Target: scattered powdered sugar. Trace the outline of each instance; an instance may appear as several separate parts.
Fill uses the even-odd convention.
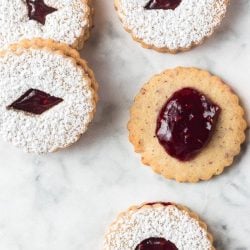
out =
[[[149,1],[150,0],[116,0],[119,2],[118,7],[119,15],[126,28],[130,30],[135,38],[142,40],[146,44],[155,46],[159,48],[167,48],[173,50],[181,48],[189,48],[193,43],[198,44],[206,37],[211,35],[215,29],[220,23],[225,14],[227,8],[227,4],[225,0],[182,0],[181,4],[174,10],[148,10],[144,8]]]
[[[15,43],[23,39],[41,38],[48,39],[52,39],[59,42],[63,42],[72,46],[76,40],[82,35],[83,30],[88,29],[89,24],[88,7],[86,2],[82,0],[45,0],[44,2],[49,6],[57,9],[58,10],[48,15],[47,14],[45,26],[34,20],[29,20],[27,6],[25,0],[0,0],[0,47],[5,47],[9,44]]]
[[[91,114],[95,108],[95,104],[93,101],[93,93],[90,86],[90,79],[86,72],[81,67],[77,66],[72,59],[46,50],[38,49],[28,49],[19,54],[9,53],[0,58],[0,135],[6,140],[23,149],[28,152],[42,153],[49,152],[68,146],[76,141],[82,133],[84,133],[92,117]],[[62,102],[40,115],[33,115],[12,109],[8,110],[6,107],[16,100],[28,90],[32,88],[40,90],[56,97],[63,98]]]
[[[197,221],[189,216],[188,213],[179,209],[173,205],[169,206],[161,207],[144,207],[136,211],[131,210],[122,215],[118,219],[110,228],[106,236],[104,244],[104,250],[135,250],[136,246],[144,240],[153,237],[161,237],[174,243],[179,250],[209,250],[213,248],[207,237],[207,232],[201,227]]]

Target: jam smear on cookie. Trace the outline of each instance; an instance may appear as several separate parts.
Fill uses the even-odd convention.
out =
[[[170,10],[168,9],[174,10],[179,6],[182,1],[183,0],[150,0],[146,6],[145,5],[145,9],[150,9],[148,10],[155,9],[159,9]]]
[[[46,21],[46,16],[58,10],[54,8],[49,6],[44,3],[44,0],[26,0],[26,2],[28,10],[28,15],[30,20],[34,20],[44,25]]]
[[[50,95],[42,91],[35,89],[30,89],[26,92],[20,97],[10,105],[6,108],[11,109],[13,109],[22,111],[37,115],[39,115],[50,109],[56,105],[63,101],[63,99],[56,97]]]
[[[143,241],[138,245],[137,246],[135,250],[178,250],[178,248],[170,241],[168,241],[163,238],[155,238],[151,237],[153,238],[149,238]]]
[[[187,161],[193,159],[209,141],[213,133],[213,131],[217,123],[218,118],[221,111],[220,107],[207,98],[205,95],[194,89],[190,88],[184,88],[174,93],[162,108],[158,116],[156,130],[156,135],[160,144],[162,145],[167,153],[173,157],[181,161]]]

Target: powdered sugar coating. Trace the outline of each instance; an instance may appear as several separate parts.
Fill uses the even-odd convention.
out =
[[[41,38],[48,39],[52,39],[56,41],[65,43],[69,45],[73,45],[79,37],[84,36],[84,32],[89,29],[90,22],[89,21],[89,8],[85,0],[43,0],[48,6],[56,8],[58,10],[48,15],[47,14],[45,26],[34,20],[29,20],[26,1],[22,0],[0,0],[0,47],[5,47],[10,44],[15,43],[23,39]]]
[[[204,0],[200,1],[194,0],[182,0],[181,4],[174,10],[148,10],[144,8],[149,1],[150,0],[116,0],[119,15],[125,27],[130,30],[132,34],[135,38],[140,40],[147,45],[156,47],[162,49],[176,50],[189,48],[195,44],[201,43],[204,38],[210,36],[214,30],[220,23],[225,14],[227,7],[227,0]]]
[[[179,250],[188,250],[192,249],[199,250],[211,250],[213,247],[207,236],[207,232],[203,229],[195,219],[191,218],[187,212],[179,209],[173,205],[168,206],[158,206],[160,207],[150,206],[145,207],[135,210],[130,210],[121,215],[116,222],[112,224],[106,236],[104,244],[104,250],[135,250],[136,246],[144,240],[153,237],[161,237],[174,243]]]
[[[48,50],[36,49],[27,49],[17,54],[10,52],[0,58],[0,133],[1,137],[28,152],[41,153],[52,152],[56,150],[70,145],[79,139],[80,135],[85,132],[89,123],[92,118],[92,114],[95,108],[94,93],[91,88],[91,80],[82,67],[76,65],[72,58]],[[31,88],[37,89],[52,95],[64,99],[61,103],[40,115],[33,115],[25,113],[21,111],[9,110],[5,108]]]

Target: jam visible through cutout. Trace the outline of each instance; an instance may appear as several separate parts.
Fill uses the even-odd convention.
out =
[[[58,10],[54,8],[46,5],[44,2],[44,0],[26,0],[26,2],[28,10],[28,15],[30,20],[34,20],[44,25],[46,21],[46,16]]]
[[[156,133],[159,142],[164,148],[167,153],[181,161],[188,161],[195,157],[204,147],[209,141],[216,126],[219,115],[221,111],[220,107],[207,98],[205,95],[192,88],[183,88],[173,94],[163,107],[160,112],[157,120]]]
[[[174,10],[179,6],[182,0],[150,0],[146,6],[145,5],[145,9],[157,9],[170,10],[168,9]]]
[[[149,202],[151,203],[146,203],[146,205],[152,206],[158,204],[162,205],[163,206],[167,206],[165,207],[173,205],[171,202]]]
[[[52,96],[42,91],[35,89],[30,89],[10,105],[6,108],[11,109],[13,109],[22,111],[37,115],[39,115],[50,109],[58,104],[63,101],[63,99]]]
[[[170,241],[168,241],[163,238],[150,238],[143,241],[137,246],[135,250],[178,250],[178,248]]]

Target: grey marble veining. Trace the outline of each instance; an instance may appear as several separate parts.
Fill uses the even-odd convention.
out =
[[[232,0],[227,17],[216,34],[203,45],[189,52],[176,55],[161,54],[141,48],[123,29],[117,17],[111,0],[94,0],[95,10],[95,27],[90,40],[81,54],[93,69],[100,84],[100,102],[95,120],[81,140],[70,148],[57,153],[44,156],[28,155],[6,143],[0,141],[0,250],[100,250],[105,229],[120,211],[125,209],[131,205],[147,201],[165,200],[182,203],[197,212],[206,221],[215,237],[217,248],[221,250],[250,250],[250,159],[249,136],[240,156],[232,167],[228,168],[222,175],[209,181],[196,184],[181,184],[163,179],[141,164],[139,158],[128,141],[126,126],[129,116],[128,111],[135,95],[144,83],[154,74],[174,66],[194,66],[204,68],[222,77],[239,95],[243,104],[248,111],[247,116],[249,122],[250,112],[250,35],[249,31],[250,21],[250,0]]]

